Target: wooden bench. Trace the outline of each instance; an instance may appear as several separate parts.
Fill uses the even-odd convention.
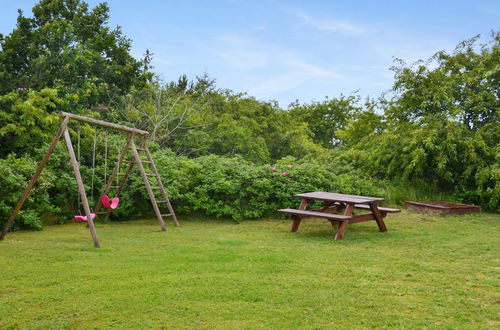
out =
[[[314,211],[294,209],[288,209],[279,209],[278,212],[288,214],[290,214],[291,218],[293,221],[291,232],[296,232],[301,222],[302,218],[310,217],[321,218],[326,219],[331,222],[332,226],[335,226],[335,223],[339,224],[340,222],[351,220],[352,216],[341,215],[329,213]]]
[[[352,216],[348,216],[329,213],[314,211],[305,210],[293,209],[288,208],[286,209],[279,209],[278,212],[283,213],[294,215],[301,217],[301,218],[310,217],[325,218],[331,220],[343,221],[352,219]]]
[[[397,213],[402,211],[399,209],[390,208],[382,207],[378,207],[378,210],[383,213]],[[355,208],[370,210],[370,206],[369,205],[361,204],[355,204]]]

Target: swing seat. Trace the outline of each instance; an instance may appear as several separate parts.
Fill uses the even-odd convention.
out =
[[[75,215],[74,218],[75,221],[84,221],[84,222],[88,221],[87,217],[82,215]],[[96,214],[95,213],[91,213],[91,217],[93,221],[94,220],[96,216]]]
[[[109,197],[107,195],[103,195],[101,198],[101,201],[104,207],[108,209],[112,209],[113,210],[117,208],[119,203],[119,198],[117,197],[113,198],[110,203],[110,201]]]

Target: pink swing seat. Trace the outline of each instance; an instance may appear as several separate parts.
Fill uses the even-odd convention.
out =
[[[83,221],[87,222],[88,220],[86,216],[80,215],[75,215],[74,218],[75,221]],[[96,216],[96,214],[95,213],[91,213],[91,217],[93,221],[94,220]]]
[[[102,205],[106,208],[108,209],[112,209],[113,210],[117,208],[119,203],[119,198],[117,197],[113,198],[110,203],[110,201],[109,197],[107,195],[103,195],[101,198]]]

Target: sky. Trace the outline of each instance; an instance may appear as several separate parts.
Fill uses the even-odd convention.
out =
[[[483,43],[490,40],[489,32],[500,30],[500,1],[477,0],[473,1],[426,1],[384,0],[350,1],[218,0],[140,0],[109,0],[111,27],[121,26],[123,33],[132,40],[132,54],[140,59],[147,48],[154,54],[153,69],[165,81],[175,80],[183,73],[192,79],[205,73],[216,80],[218,87],[246,93],[260,100],[277,100],[283,109],[296,100],[306,103],[358,92],[362,97],[376,98],[392,87],[394,76],[390,68],[397,57],[408,63],[428,58],[440,50],[451,52],[459,42],[481,33]],[[0,33],[8,34],[15,28],[18,7],[28,16],[36,0],[0,0]],[[91,7],[102,1],[89,0]]]

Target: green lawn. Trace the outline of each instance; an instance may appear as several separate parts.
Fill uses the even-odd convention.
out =
[[[389,231],[381,234],[374,222],[350,225],[343,241],[333,241],[333,230],[325,220],[305,220],[297,233],[289,233],[290,221],[281,219],[246,221],[238,225],[230,221],[179,218],[183,226],[160,233],[157,222],[149,220],[96,225],[103,249],[94,249],[87,228],[82,223],[48,227],[42,232],[12,232],[0,245],[0,328],[160,328],[360,328],[383,327],[406,328],[500,328],[500,216],[491,214],[460,216],[428,216],[405,212],[389,215],[386,221]]]

